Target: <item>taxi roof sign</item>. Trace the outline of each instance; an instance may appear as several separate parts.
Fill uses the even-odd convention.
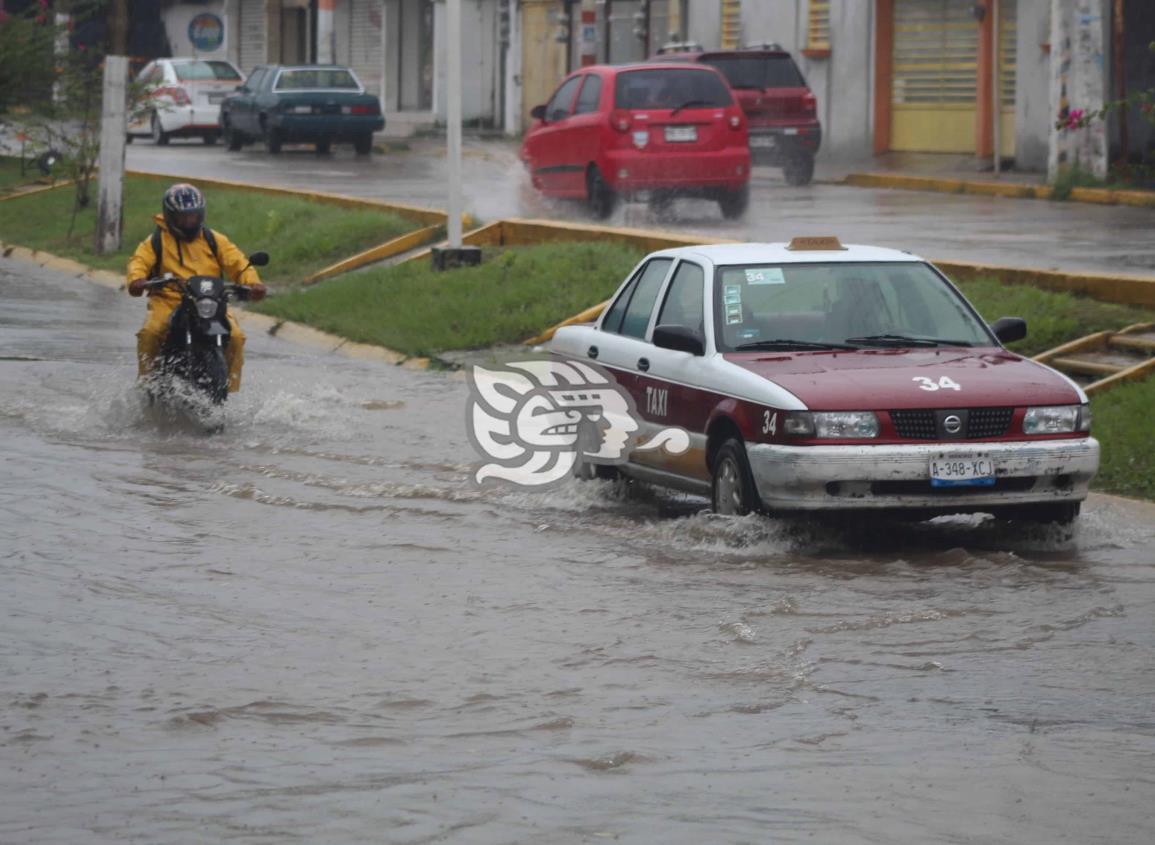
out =
[[[842,246],[837,236],[804,236],[793,238],[786,249],[793,251],[845,251],[846,247]]]

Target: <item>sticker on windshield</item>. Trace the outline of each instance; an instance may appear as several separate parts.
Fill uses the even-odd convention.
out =
[[[741,285],[724,285],[723,292],[723,301],[726,325],[736,325],[742,323]]]
[[[781,268],[775,267],[766,268],[746,269],[745,274],[747,284],[751,286],[758,285],[764,285],[785,284],[784,272]]]

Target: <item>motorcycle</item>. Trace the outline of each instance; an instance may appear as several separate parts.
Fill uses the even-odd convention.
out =
[[[196,275],[184,280],[174,277],[171,273],[146,283],[145,288],[149,291],[171,286],[181,293],[181,302],[173,312],[166,337],[148,393],[150,406],[160,398],[200,396],[211,406],[221,406],[228,397],[228,370],[225,353],[230,337],[230,325],[227,317],[229,300],[244,301],[249,299],[249,288],[214,276]],[[249,256],[248,266],[265,266],[269,259],[267,253],[257,252]]]

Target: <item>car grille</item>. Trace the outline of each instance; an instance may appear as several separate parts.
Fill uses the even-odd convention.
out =
[[[983,439],[1002,436],[1006,434],[1010,427],[1014,412],[1014,408],[976,408],[968,410],[965,434],[965,439]],[[924,410],[896,410],[889,412],[897,434],[904,438],[924,440],[940,440],[935,412],[932,408]]]

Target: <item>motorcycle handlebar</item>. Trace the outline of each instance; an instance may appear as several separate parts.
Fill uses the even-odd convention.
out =
[[[145,285],[146,289],[158,289],[170,285],[174,285],[182,289],[186,289],[186,281],[167,273],[165,276],[147,281]],[[247,286],[235,283],[225,283],[224,288],[226,293],[230,298],[240,301],[248,301],[251,297],[251,289]]]

